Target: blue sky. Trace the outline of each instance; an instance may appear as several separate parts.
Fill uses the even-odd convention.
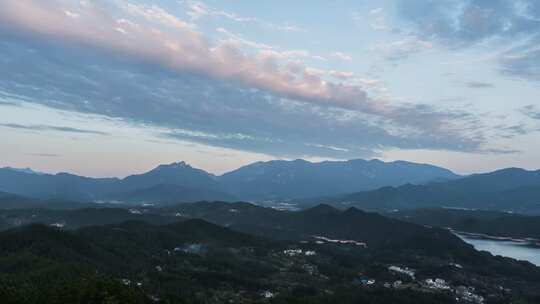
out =
[[[399,159],[437,164],[462,173],[482,172],[512,166],[535,169],[540,167],[540,7],[539,1],[481,0],[307,1],[146,1],[127,0],[73,1],[4,0],[0,4],[0,99],[1,166],[28,167],[47,172],[67,171],[94,176],[120,176],[149,169],[160,163],[183,160],[214,173],[220,173],[257,160],[306,158],[311,160],[364,158]]]

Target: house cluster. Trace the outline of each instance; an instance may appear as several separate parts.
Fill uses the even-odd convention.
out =
[[[360,275],[357,280],[361,285],[366,286],[370,286],[375,285],[376,281],[375,279],[367,277],[367,276]]]
[[[437,278],[435,279],[425,279],[423,286],[430,289],[434,289],[444,291],[452,291],[456,296],[459,300],[470,303],[483,304],[485,298],[479,295],[475,294],[475,288],[473,287],[460,286],[453,288],[443,279]]]
[[[423,286],[430,289],[445,290],[450,290],[451,288],[449,284],[443,279],[438,278],[434,279],[429,278],[425,280],[424,279]]]
[[[401,287],[403,286],[403,282],[401,280],[397,280],[392,283],[387,282],[382,285],[386,288],[396,288],[396,289]]]
[[[460,286],[455,289],[455,291],[456,295],[461,299],[465,301],[474,303],[479,304],[483,304],[484,302],[484,297],[483,297],[479,295],[475,294],[475,287],[470,287]]]
[[[342,244],[349,245],[353,245],[357,246],[366,247],[367,249],[367,244],[363,242],[359,242],[354,240],[344,240],[332,239],[322,236],[314,236],[315,239],[317,239],[316,243],[319,244],[324,244],[325,242],[332,243]]]
[[[132,285],[132,281],[128,279],[125,278],[121,280],[122,284],[126,286],[130,286]],[[137,287],[142,287],[142,282],[136,282],[134,285]]]
[[[285,249],[287,250],[283,250],[283,254],[291,257],[298,256],[315,256],[316,254],[316,252],[311,250],[305,250],[305,251],[301,249]]]
[[[415,281],[415,270],[409,268],[392,265],[387,268],[390,272],[407,275],[416,283],[405,283],[400,280],[398,280],[392,283],[390,282],[384,283],[383,287],[390,288],[410,288],[408,287],[416,288],[419,286],[424,289],[442,291],[453,292],[458,300],[462,302],[471,303],[482,304],[485,302],[485,298],[475,293],[475,288],[463,286],[453,287],[445,280],[440,278],[429,278],[422,281]],[[452,266],[461,269],[463,268],[460,264],[449,264]],[[363,285],[369,285],[366,281],[362,281]]]
[[[389,266],[388,269],[391,272],[393,272],[407,275],[408,276],[412,279],[414,280],[415,278],[415,272],[414,270],[407,267],[400,267],[392,265],[393,266]]]
[[[265,297],[263,298],[269,299],[275,297],[275,293],[272,292],[267,290],[267,291],[262,292],[262,297]]]

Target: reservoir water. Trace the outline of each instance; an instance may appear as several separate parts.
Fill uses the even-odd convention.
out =
[[[466,242],[474,246],[478,250],[487,251],[494,255],[498,255],[513,258],[517,260],[526,260],[540,267],[540,248],[528,246],[528,242],[522,242],[506,240],[497,240],[481,238],[472,237],[460,234],[456,234]]]

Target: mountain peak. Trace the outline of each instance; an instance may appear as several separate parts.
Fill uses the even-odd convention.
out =
[[[399,186],[407,183],[418,184],[425,183],[437,179],[457,177],[451,171],[438,167],[406,162],[398,163],[390,163],[375,159],[371,160],[358,159],[345,161],[310,162],[300,159],[298,160],[278,160],[248,165],[224,174],[218,178],[230,191],[238,196],[248,200],[260,200],[293,199],[333,195],[337,193],[349,193],[375,189],[385,186]]]
[[[168,164],[162,164],[157,166],[154,170],[171,169],[189,168],[193,168],[191,166],[184,161],[179,161],[181,162],[175,162]]]
[[[308,209],[304,211],[305,213],[316,214],[332,214],[339,213],[340,211],[334,207],[327,204],[320,204],[316,206]]]
[[[493,174],[501,174],[518,173],[518,174],[525,173],[530,173],[531,171],[522,168],[512,167],[508,167],[510,168],[505,168],[497,170],[493,172],[490,173]]]
[[[190,177],[199,176],[199,177],[203,176],[206,178],[214,178],[213,175],[201,169],[195,168],[183,161],[178,162],[174,162],[169,164],[163,164],[159,165],[153,169],[145,173],[133,175],[126,177],[126,180],[137,176],[157,177],[174,177],[183,176],[187,178]]]
[[[28,167],[26,168],[19,168],[7,167],[3,167],[5,168],[0,168],[3,169],[13,171],[21,173],[32,174],[38,175],[42,175],[43,173],[35,171],[32,169]]]

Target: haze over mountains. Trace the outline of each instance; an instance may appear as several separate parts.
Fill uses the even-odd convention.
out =
[[[437,207],[484,209],[536,214],[540,213],[540,171],[529,171],[517,168],[509,168],[487,173],[461,177],[446,169],[430,165],[413,163],[403,161],[387,162],[372,160],[329,161],[314,163],[303,160],[280,161],[257,162],[219,176],[192,167],[184,162],[161,165],[145,173],[133,175],[123,178],[89,178],[66,173],[48,174],[36,173],[28,169],[20,170],[9,168],[0,169],[0,191],[12,196],[17,195],[24,198],[4,200],[10,203],[4,207],[13,207],[18,202],[27,206],[31,199],[39,199],[41,204],[54,203],[65,208],[71,201],[86,202],[142,204],[146,203],[169,204],[183,202],[212,201],[248,201],[270,204],[284,202],[293,204],[298,208],[305,208],[324,203],[341,208],[356,207],[360,209],[382,211],[386,210]]]
[[[227,189],[237,196],[251,200],[272,199],[290,199],[328,195],[335,193],[344,193],[374,189],[385,186],[396,186],[408,183],[419,184],[439,179],[451,179],[459,177],[449,170],[431,165],[414,163],[402,161],[390,162],[383,162],[379,160],[372,160],[368,161],[359,159],[346,161],[328,161],[317,163],[312,163],[304,160],[259,162],[246,166],[223,175],[220,180]]]
[[[457,178],[458,176],[449,170],[434,166],[401,161],[388,163],[377,160],[328,161],[319,163],[313,163],[302,160],[280,161],[259,162],[238,169],[220,176],[216,176],[199,169],[194,168],[183,162],[166,165],[161,165],[146,173],[129,176],[123,179],[113,178],[90,178],[64,173],[54,174],[33,174],[7,168],[0,169],[0,191],[37,198],[56,198],[87,201],[103,200],[176,202],[206,200],[251,200],[255,201],[293,199],[337,194],[374,189],[385,186],[397,186],[408,183],[424,183],[432,180]]]

